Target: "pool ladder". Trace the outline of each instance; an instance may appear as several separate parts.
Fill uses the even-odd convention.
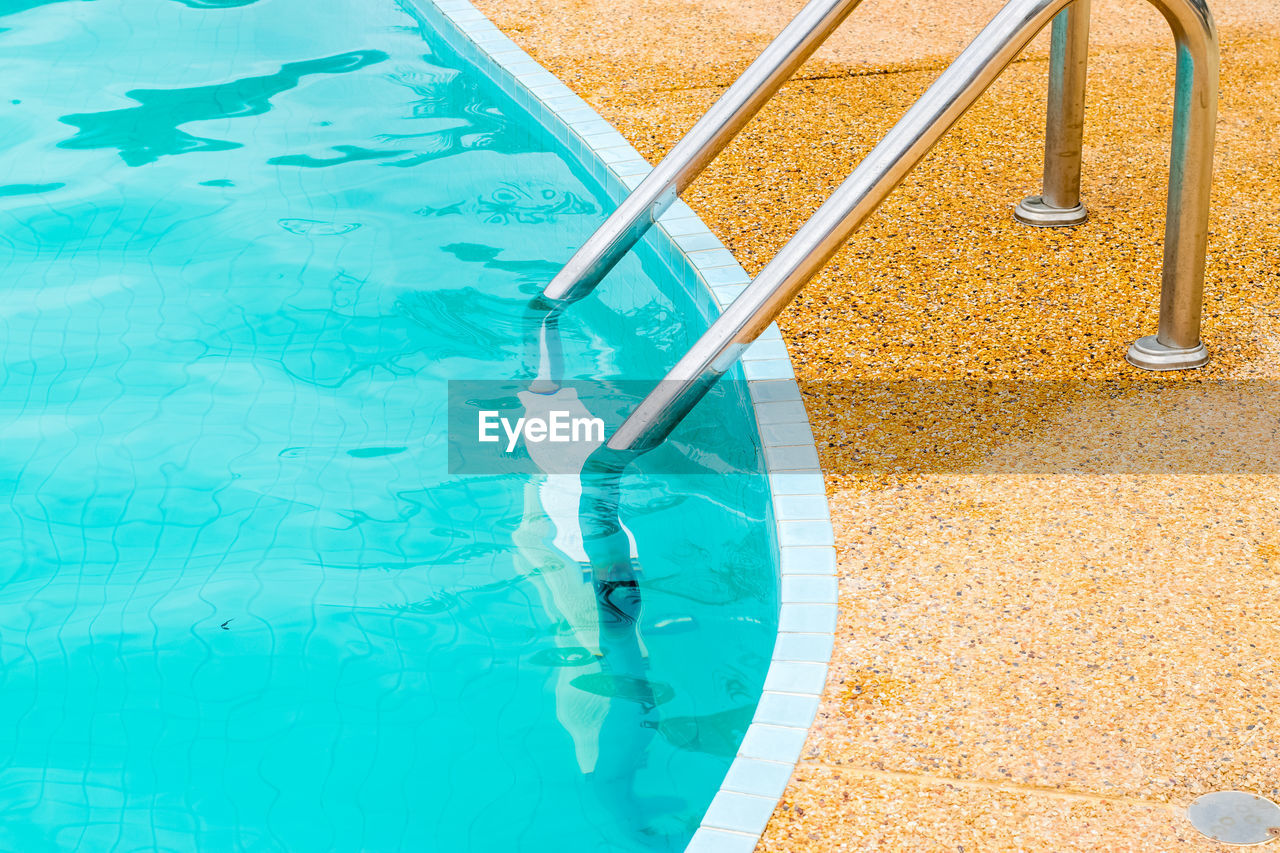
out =
[[[1046,142],[1042,194],[1021,201],[1014,210],[1019,221],[1042,227],[1079,225],[1087,216],[1080,198],[1080,168],[1090,0],[1010,0],[668,373],[607,441],[610,450],[639,453],[660,443],[794,297],[1038,33],[1052,21]],[[1200,367],[1209,358],[1199,336],[1218,90],[1218,47],[1214,24],[1205,0],[1151,0],[1171,25],[1177,46],[1175,99],[1158,334],[1137,339],[1125,356],[1132,365],[1152,371]],[[858,5],[859,0],[812,0],[588,240],[545,288],[541,302],[552,317],[589,293],[701,171]]]

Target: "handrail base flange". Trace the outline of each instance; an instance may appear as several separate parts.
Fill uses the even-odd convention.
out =
[[[1155,335],[1142,337],[1132,344],[1125,355],[1126,359],[1131,365],[1145,370],[1162,371],[1189,369],[1203,367],[1209,360],[1209,355],[1202,342],[1191,348],[1171,347],[1160,343]]]
[[[1080,203],[1070,208],[1058,208],[1045,203],[1042,196],[1036,195],[1021,200],[1014,208],[1014,215],[1017,220],[1025,224],[1037,227],[1066,227],[1079,225],[1086,221],[1088,214],[1084,204]]]

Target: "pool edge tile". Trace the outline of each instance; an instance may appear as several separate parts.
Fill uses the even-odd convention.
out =
[[[778,556],[779,627],[758,710],[761,720],[753,720],[712,804],[686,848],[686,853],[749,853],[753,851],[797,763],[822,691],[834,645],[834,621],[838,596],[834,542],[828,512],[818,511],[827,498],[811,429],[791,363],[776,324],[771,324],[741,361],[761,444],[771,500],[770,519]],[[494,79],[513,101],[530,114],[615,197],[638,184],[651,169],[634,147],[568,87],[502,34],[469,0],[406,0],[463,59],[481,67],[492,79],[494,67],[504,79]],[[668,244],[661,253],[675,274],[674,258],[691,274],[676,278],[701,284],[703,298],[720,311],[751,281],[748,274],[687,204],[678,200],[659,218],[656,233]]]

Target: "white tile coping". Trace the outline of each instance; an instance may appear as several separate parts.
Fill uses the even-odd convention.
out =
[[[837,596],[834,542],[824,484],[808,419],[780,333],[772,324],[741,359],[763,446],[779,549],[780,602],[778,634],[758,708],[723,782],[685,853],[745,853],[754,849],[790,778],[816,713],[834,644]],[[652,168],[619,133],[561,81],[541,67],[466,0],[403,0],[407,8],[428,24],[451,48],[486,74],[556,137],[615,197],[638,184]],[[659,220],[654,239],[669,241],[692,265],[716,308],[722,311],[751,278],[690,208],[678,200]]]

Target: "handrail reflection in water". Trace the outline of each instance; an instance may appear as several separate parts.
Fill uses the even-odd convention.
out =
[[[573,739],[576,760],[600,806],[639,841],[652,844],[654,828],[640,823],[646,813],[673,810],[678,804],[638,792],[637,773],[644,767],[647,750],[663,726],[658,707],[670,698],[670,687],[652,681],[641,626],[643,600],[639,581],[639,555],[635,538],[620,516],[623,471],[638,454],[611,451],[600,442],[563,445],[529,444],[530,458],[544,473],[526,483],[524,520],[513,536],[549,616],[566,627],[555,635],[563,654],[576,656],[573,665],[560,668],[556,690],[557,717]],[[557,312],[529,314],[527,361],[534,376],[519,396],[526,417],[547,416],[552,410],[580,415],[590,414],[574,388],[562,384],[564,363]],[[576,466],[577,473],[562,473]]]

